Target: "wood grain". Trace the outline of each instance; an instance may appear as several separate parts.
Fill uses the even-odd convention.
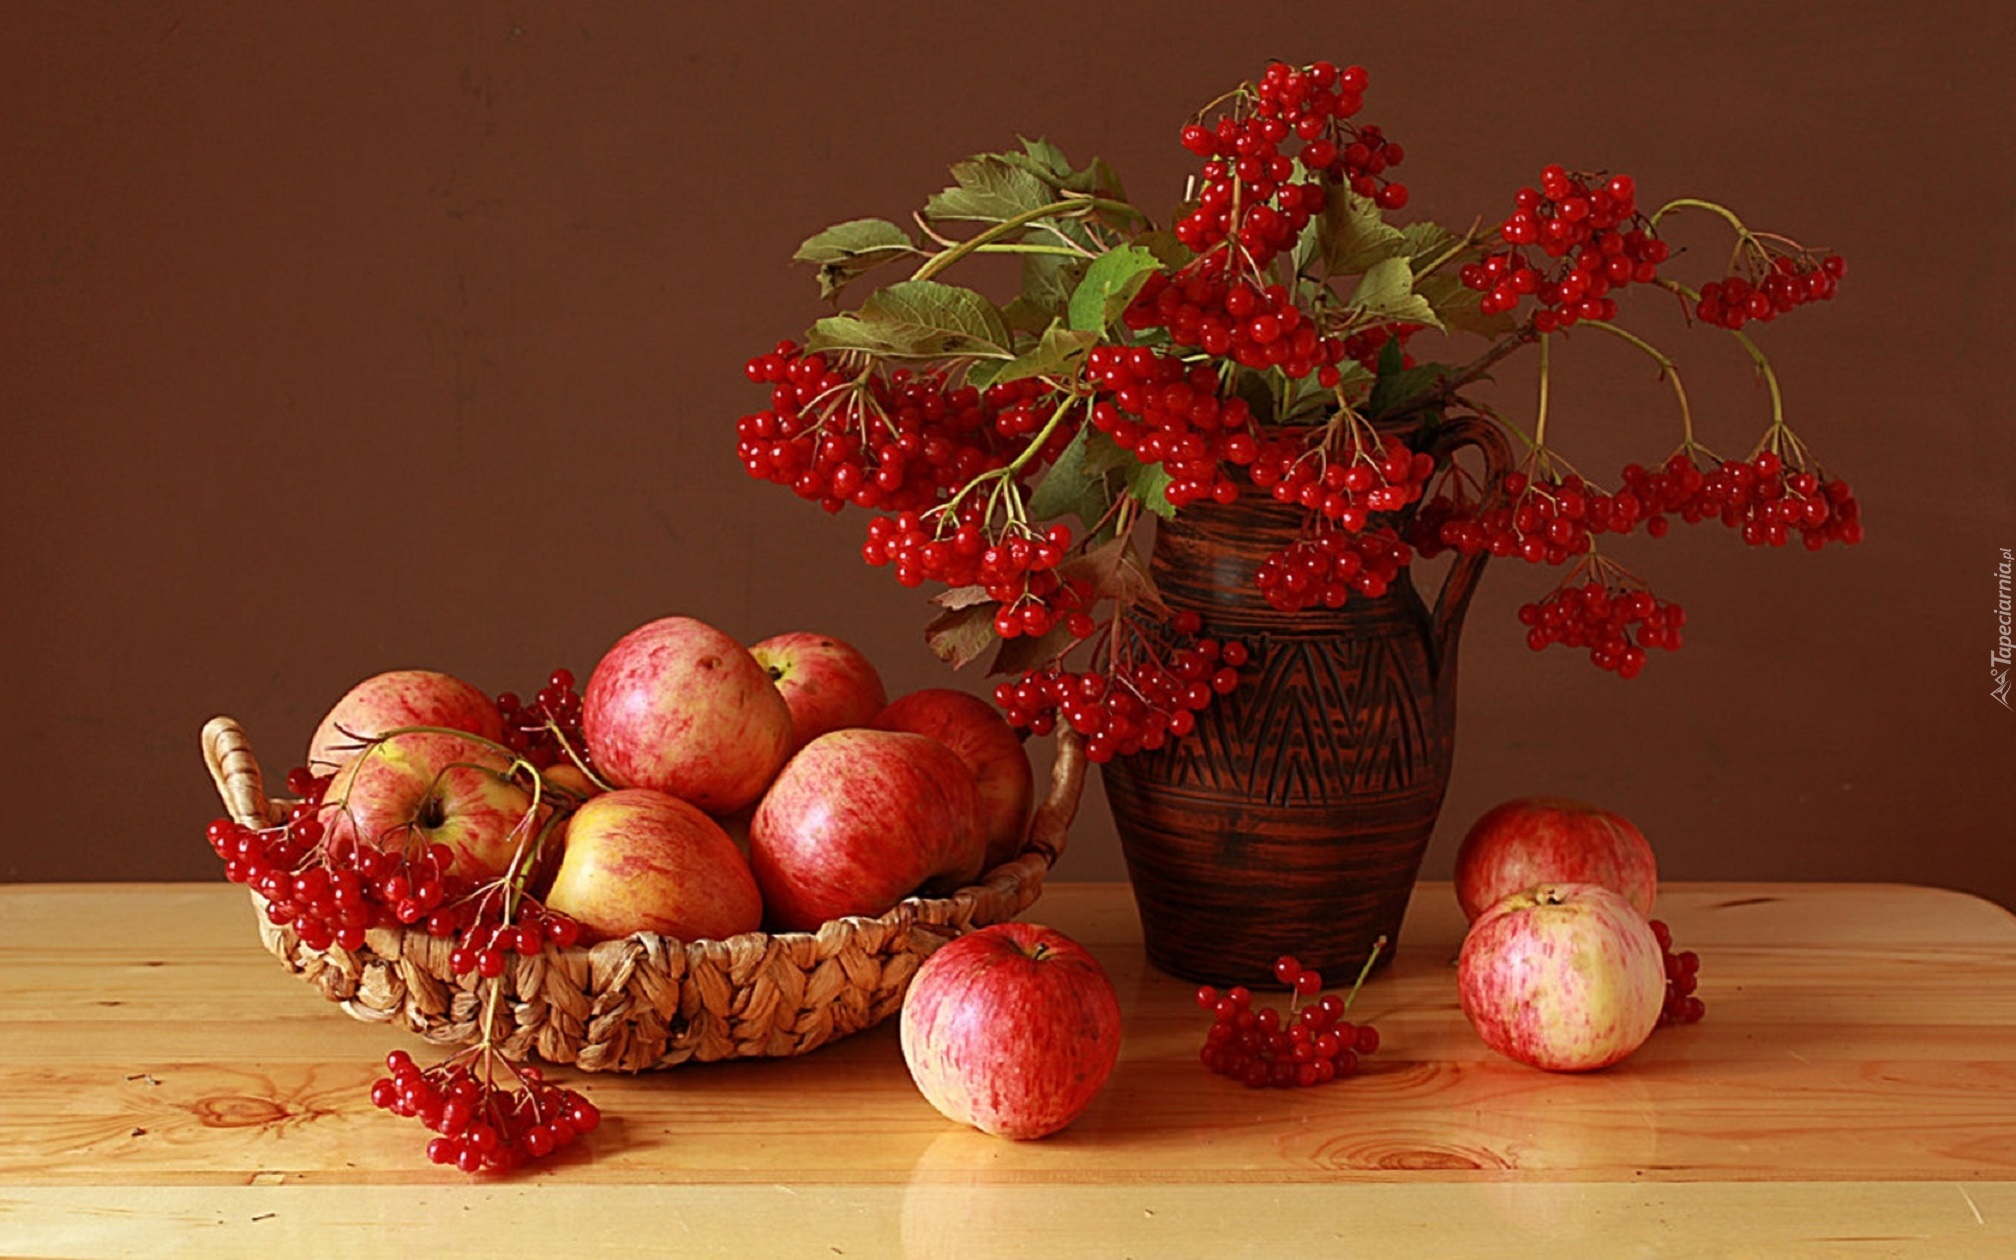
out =
[[[1043,1143],[1000,1142],[943,1122],[908,1082],[892,1027],[879,1028],[798,1059],[689,1066],[641,1077],[571,1076],[611,1119],[570,1156],[517,1182],[473,1184],[423,1163],[420,1129],[372,1111],[363,1093],[387,1049],[426,1049],[408,1033],[353,1021],[287,974],[259,948],[246,895],[230,886],[0,886],[0,1255],[237,1254],[290,1246],[316,1256],[440,1238],[550,1239],[585,1254],[664,1254],[676,1230],[680,1254],[937,1255],[963,1236],[966,1254],[1232,1255],[1256,1238],[1334,1249],[1340,1229],[1358,1244],[1536,1255],[1545,1239],[1708,1254],[2016,1255],[2016,918],[1984,901],[1924,888],[1854,885],[1679,885],[1663,891],[1659,911],[1704,959],[1705,1022],[1660,1033],[1627,1063],[1599,1075],[1554,1077],[1486,1052],[1457,1012],[1451,963],[1462,923],[1446,884],[1418,890],[1405,927],[1411,947],[1361,994],[1357,1011],[1381,1026],[1386,1045],[1360,1078],[1314,1091],[1250,1091],[1206,1075],[1194,1062],[1203,1024],[1187,985],[1148,968],[1124,887],[1056,885],[1028,915],[1082,939],[1111,970],[1127,1014],[1125,1052],[1112,1084],[1079,1123]]]

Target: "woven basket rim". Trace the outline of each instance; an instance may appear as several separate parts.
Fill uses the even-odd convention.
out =
[[[882,915],[838,917],[811,931],[754,931],[723,938],[687,940],[647,932],[561,949],[551,945],[531,959],[515,960],[513,978],[525,1000],[514,1004],[518,1050],[596,1070],[636,1070],[697,1060],[798,1054],[878,1022],[898,1009],[903,991],[922,959],[951,937],[1016,916],[1037,900],[1046,875],[1064,850],[1086,776],[1082,742],[1062,731],[1047,788],[1033,810],[1019,853],[950,894],[909,896]],[[263,900],[253,891],[262,941],[268,950],[359,1019],[402,1022],[429,1039],[450,1044],[471,1038],[465,985],[446,966],[449,944],[413,927],[374,927],[361,950],[311,950],[287,927],[270,924]],[[276,825],[293,802],[267,793],[262,770],[241,724],[219,715],[202,728],[203,753],[220,798],[233,820],[252,827]]]

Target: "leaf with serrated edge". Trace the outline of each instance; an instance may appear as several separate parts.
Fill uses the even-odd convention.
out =
[[[957,184],[929,198],[924,211],[925,217],[934,221],[957,221],[1000,222],[1039,208],[1054,200],[1051,187],[1040,177],[996,154],[983,154],[956,164],[950,170]]]
[[[1448,364],[1430,363],[1410,368],[1402,367],[1404,354],[1397,339],[1390,339],[1381,349],[1377,376],[1365,409],[1367,417],[1375,418],[1412,400],[1433,387],[1456,370]]]
[[[931,358],[950,356],[1013,359],[1012,337],[999,311],[978,292],[934,281],[903,281],[873,292],[859,310],[817,320],[807,337],[808,350],[863,350],[892,357]]]
[[[1376,263],[1400,254],[1407,246],[1405,233],[1385,222],[1374,202],[1340,187],[1332,191],[1321,219],[1321,238],[1329,272],[1334,275],[1361,274]]]
[[[1123,536],[1067,559],[1056,570],[1060,579],[1066,582],[1082,579],[1090,585],[1093,601],[1111,599],[1120,605],[1162,615],[1168,612],[1157,589],[1128,537]]]
[[[1495,340],[1514,331],[1519,323],[1509,311],[1486,316],[1481,310],[1482,292],[1465,287],[1455,275],[1439,272],[1416,279],[1415,292],[1426,299],[1447,329],[1471,333]]]
[[[885,220],[869,218],[854,220],[832,226],[801,243],[793,260],[816,264],[822,297],[832,298],[859,276],[882,265],[920,252],[907,234],[896,225]]]
[[[1352,305],[1367,313],[1386,320],[1427,324],[1440,328],[1440,323],[1427,301],[1413,292],[1413,274],[1408,260],[1402,257],[1392,257],[1375,264],[1365,271],[1351,298]]]
[[[1067,626],[1060,623],[1041,636],[1023,636],[1002,640],[986,671],[991,675],[1019,674],[1046,666],[1064,653],[1076,641],[1070,634]]]
[[[1052,519],[1068,515],[1075,516],[1087,529],[1102,520],[1114,497],[1103,475],[1087,473],[1085,457],[1091,436],[1102,436],[1088,425],[1081,427],[1036,485],[1027,502],[1027,511],[1035,519]]]
[[[1129,245],[1106,252],[1092,261],[1071,297],[1067,318],[1072,329],[1100,333],[1122,312],[1150,275],[1162,267],[1160,260],[1147,249]]]
[[[1095,333],[1073,331],[1054,322],[1044,332],[1036,345],[1010,361],[977,364],[968,374],[967,382],[977,388],[985,388],[994,384],[1037,376],[1066,376],[1072,373],[1086,352],[1098,339]]]
[[[925,630],[926,643],[936,655],[956,669],[964,666],[983,655],[995,640],[994,620],[998,606],[993,600],[946,611],[935,617]]]
[[[992,597],[988,595],[984,586],[977,584],[950,588],[932,597],[932,602],[943,608],[956,610],[992,601]]]
[[[1169,500],[1166,492],[1173,479],[1160,463],[1149,464],[1138,461],[1127,477],[1127,490],[1146,509],[1165,519],[1174,519],[1178,510]]]

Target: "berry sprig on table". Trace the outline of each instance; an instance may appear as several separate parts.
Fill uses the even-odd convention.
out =
[[[1392,173],[1408,154],[1362,115],[1370,80],[1364,67],[1278,62],[1206,105],[1176,131],[1197,166],[1165,230],[1132,203],[1104,162],[1076,168],[1046,140],[962,161],[909,225],[854,219],[807,238],[796,257],[816,266],[823,295],[836,299],[871,272],[901,264],[910,272],[746,364],[768,400],[738,423],[738,455],[748,472],[835,512],[852,505],[871,512],[863,558],[909,585],[943,584],[927,640],[954,665],[991,653],[1003,707],[1032,730],[1067,721],[1103,757],[1181,737],[1197,708],[1173,702],[1160,674],[1142,672],[1132,644],[1180,639],[1133,542],[1143,520],[1223,507],[1260,493],[1305,512],[1307,530],[1255,569],[1256,592],[1285,612],[1384,597],[1418,555],[1498,556],[1557,566],[1590,563],[1600,540],[1664,537],[1673,521],[1723,521],[1751,545],[1857,543],[1863,530],[1855,496],[1788,427],[1776,374],[1745,328],[1833,296],[1846,269],[1839,256],[1752,228],[1724,205],[1688,196],[1653,204],[1633,175],[1552,163],[1512,195],[1510,212],[1460,233],[1427,221],[1389,222],[1411,199]],[[1581,334],[1622,339],[1656,362],[1679,408],[1678,442],[1606,483],[1574,470],[1548,433],[1549,344]],[[1747,455],[1724,460],[1699,442],[1677,362],[1619,323],[1628,296],[1648,289],[1679,297],[1700,325],[1731,338],[1769,388],[1769,423]],[[1526,605],[1529,642],[1586,644],[1596,665],[1631,678],[1649,648],[1679,645],[1674,602],[1631,581],[1564,584]],[[1452,461],[1436,434],[1450,414],[1467,411],[1498,427],[1524,455],[1515,469],[1480,479]],[[1661,225],[1681,213],[1718,217],[1737,238],[1730,264],[1690,289]],[[1527,346],[1539,348],[1538,397],[1530,426],[1466,392]],[[1018,258],[1023,288],[1005,303],[940,277],[983,252]],[[1425,335],[1481,336],[1484,350],[1439,363],[1422,353]]]
[[[1660,1025],[1697,1023],[1705,1015],[1705,1002],[1696,994],[1700,962],[1698,954],[1690,950],[1674,952],[1671,928],[1662,920],[1650,920],[1650,927],[1661,948],[1667,980],[1666,994],[1659,1021]]]
[[[1253,994],[1246,986],[1234,986],[1222,992],[1210,985],[1200,987],[1195,996],[1199,1006],[1211,1012],[1213,1019],[1198,1057],[1207,1069],[1255,1088],[1311,1087],[1356,1074],[1362,1058],[1378,1051],[1381,1036],[1371,1023],[1349,1021],[1344,1018],[1385,942],[1382,936],[1375,944],[1351,989],[1346,995],[1324,994],[1321,973],[1303,967],[1294,956],[1283,956],[1275,962],[1275,977],[1290,993],[1290,1007],[1255,1006]]]
[[[498,1008],[512,961],[573,946],[582,934],[574,919],[540,905],[524,890],[551,830],[536,824],[549,813],[542,801],[566,794],[545,776],[563,761],[585,768],[580,696],[572,672],[559,668],[527,706],[510,692],[496,698],[505,734],[495,749],[508,777],[523,777],[540,787],[521,826],[526,836],[501,878],[476,882],[454,871],[455,853],[448,845],[427,842],[410,826],[366,843],[347,822],[345,799],[328,797],[337,777],[297,767],[285,777],[291,800],[280,823],[264,828],[219,818],[207,828],[211,848],[226,861],[226,878],[259,892],[267,921],[290,930],[312,951],[363,949],[372,928],[412,929],[452,942],[450,971],[472,979],[481,1009],[477,1043],[425,1069],[401,1049],[387,1057],[389,1076],[373,1082],[371,1102],[395,1115],[417,1118],[437,1135],[426,1148],[430,1160],[469,1172],[506,1171],[565,1147],[600,1123],[599,1111],[579,1094],[545,1081],[538,1067],[515,1063],[496,1040]],[[356,741],[355,756],[365,757],[406,735],[438,733],[432,728],[398,728]],[[453,732],[482,745],[481,737]]]

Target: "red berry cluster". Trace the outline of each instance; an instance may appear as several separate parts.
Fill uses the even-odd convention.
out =
[[[1695,313],[1702,322],[1736,331],[1752,321],[1767,322],[1808,302],[1832,299],[1845,272],[1845,260],[1833,254],[1817,260],[1808,256],[1775,255],[1764,268],[1761,280],[1753,276],[1733,275],[1702,287]]]
[[[362,947],[367,930],[379,925],[420,926],[436,937],[451,936],[467,922],[467,909],[458,904],[469,885],[450,871],[454,854],[438,844],[418,853],[380,849],[345,839],[325,845],[321,799],[331,780],[297,767],[287,776],[288,791],[301,798],[289,807],[284,821],[275,827],[255,829],[230,819],[214,819],[206,832],[213,851],[225,860],[226,879],[255,889],[266,902],[264,913],[271,924],[290,927],[309,948],[324,951],[333,945],[352,950]]]
[[[479,1071],[475,1063],[452,1061],[422,1070],[405,1050],[392,1051],[385,1059],[389,1075],[376,1080],[369,1091],[373,1104],[398,1116],[416,1118],[439,1135],[428,1143],[427,1156],[435,1164],[451,1164],[466,1173],[510,1170],[565,1148],[600,1124],[600,1111],[581,1094],[546,1081],[537,1066],[504,1067],[516,1080],[515,1088],[498,1086],[486,1047],[477,1054],[487,1070]]]
[[[1466,555],[1487,551],[1495,557],[1516,557],[1535,563],[1560,564],[1589,550],[1591,535],[1607,532],[1629,534],[1643,515],[1643,501],[1630,489],[1611,495],[1589,485],[1576,473],[1558,478],[1529,472],[1511,472],[1502,481],[1499,494],[1479,507],[1452,500],[1431,514],[1439,522],[1438,535],[1440,544]]]
[[[1209,985],[1199,988],[1197,1003],[1214,1016],[1199,1057],[1206,1069],[1256,1088],[1311,1087],[1357,1073],[1361,1057],[1375,1053],[1381,1037],[1372,1024],[1345,1021],[1351,999],[1328,993],[1304,1007],[1300,1000],[1315,997],[1323,988],[1319,972],[1303,968],[1293,956],[1284,956],[1276,962],[1275,975],[1293,994],[1288,1013],[1274,1007],[1254,1008],[1252,993],[1242,985],[1221,992]]]
[[[475,898],[469,912],[470,922],[450,954],[450,970],[457,975],[475,974],[487,979],[501,976],[512,957],[535,957],[549,944],[564,950],[581,940],[581,926],[569,916],[548,909],[527,898],[521,898],[514,914],[506,911],[506,895],[501,885],[493,885]]]
[[[1480,308],[1486,315],[1511,311],[1524,296],[1536,298],[1535,329],[1544,333],[1582,321],[1614,319],[1616,306],[1609,294],[1630,283],[1651,283],[1668,254],[1667,246],[1640,223],[1635,204],[1635,184],[1627,174],[1603,180],[1572,174],[1556,163],[1543,169],[1539,188],[1523,187],[1515,196],[1515,209],[1498,230],[1508,248],[1460,269],[1461,283],[1484,294]],[[1527,250],[1535,247],[1551,262],[1546,270],[1530,261]]]
[[[1413,356],[1405,352],[1405,343],[1424,325],[1402,322],[1395,322],[1366,327],[1344,338],[1343,358],[1356,362],[1367,370],[1375,373],[1379,370],[1381,356],[1390,342],[1399,342],[1402,351],[1399,365],[1403,370],[1415,366]]]
[[[1065,580],[1056,571],[1074,545],[1070,526],[1054,522],[1038,535],[1013,527],[1007,535],[990,541],[977,507],[962,511],[955,528],[945,531],[943,518],[916,512],[871,519],[861,555],[873,567],[893,566],[898,582],[910,588],[932,580],[954,587],[978,586],[999,605],[994,628],[1000,637],[1039,636],[1083,609],[1091,599],[1089,585],[1082,580]]]
[[[1342,607],[1353,594],[1370,598],[1382,597],[1412,557],[1411,549],[1391,527],[1354,533],[1321,526],[1314,533],[1266,557],[1255,576],[1255,585],[1271,606],[1290,613],[1317,606],[1333,609]]]
[[[1627,679],[1638,676],[1647,660],[1645,648],[1678,649],[1685,618],[1683,607],[1657,598],[1648,591],[1590,581],[1564,585],[1535,602],[1524,604],[1517,615],[1528,628],[1527,644],[1536,652],[1554,644],[1588,650],[1593,664]]]
[[[1666,994],[1659,1021],[1663,1025],[1699,1022],[1705,1012],[1705,1003],[1696,993],[1700,960],[1693,950],[1673,952],[1671,929],[1663,920],[1652,920],[1650,926],[1661,947],[1667,980]]]
[[[1279,502],[1297,504],[1353,533],[1365,529],[1373,513],[1398,511],[1419,500],[1435,466],[1432,455],[1414,451],[1395,435],[1383,435],[1375,444],[1354,428],[1342,443],[1342,451],[1309,447],[1306,432],[1281,433],[1263,444],[1248,473],[1255,486],[1267,490]]]
[[[1239,276],[1223,251],[1197,258],[1174,275],[1152,272],[1123,314],[1123,324],[1135,333],[1164,328],[1173,343],[1254,369],[1277,368],[1286,376],[1299,380],[1315,372],[1320,384],[1333,387],[1341,377],[1336,365],[1344,358],[1344,341],[1321,333],[1314,322],[1293,303],[1285,285],[1263,284]]]
[[[1089,415],[1092,425],[1142,462],[1161,465],[1171,478],[1164,494],[1177,508],[1206,498],[1221,504],[1234,502],[1239,491],[1223,466],[1251,463],[1258,449],[1250,410],[1244,399],[1220,397],[1217,373],[1207,362],[1189,366],[1176,356],[1144,347],[1098,346],[1087,352],[1085,378],[1100,391]]]
[[[1341,182],[1386,209],[1398,209],[1408,200],[1405,186],[1387,181],[1384,172],[1402,161],[1405,153],[1374,127],[1359,127],[1346,121],[1361,109],[1369,77],[1361,66],[1340,69],[1324,61],[1302,69],[1271,62],[1258,84],[1213,126],[1190,124],[1180,133],[1183,146],[1205,161],[1197,207],[1173,228],[1181,242],[1201,256],[1232,239],[1261,268],[1276,254],[1291,247],[1311,216],[1321,212],[1326,200],[1325,181]],[[1281,149],[1292,141],[1301,145],[1293,159]],[[1306,178],[1296,181],[1297,158]]]
[[[589,755],[581,733],[582,699],[571,670],[556,669],[528,706],[515,692],[506,692],[495,697],[503,722],[503,744],[541,770],[567,757],[566,748],[583,760]]]
[[[1864,535],[1858,503],[1846,481],[1825,478],[1810,469],[1789,469],[1777,451],[1764,450],[1748,461],[1725,461],[1704,472],[1686,452],[1673,454],[1658,471],[1633,464],[1623,471],[1625,486],[1643,502],[1648,531],[1655,537],[1667,532],[1666,514],[1678,515],[1687,523],[1714,520],[1739,531],[1747,545],[1783,546],[1797,533],[1806,549],[1817,550],[1829,543],[1857,544]]]
[[[1105,633],[1120,640],[1107,669],[1069,670],[1058,661],[997,685],[994,696],[1010,724],[1046,736],[1062,721],[1083,737],[1087,757],[1096,764],[1144,749],[1155,749],[1194,730],[1196,714],[1239,685],[1239,669],[1250,657],[1240,642],[1198,636],[1181,646],[1171,646],[1123,620],[1107,625]],[[1195,613],[1179,613],[1170,619],[1170,636],[1197,636],[1202,624]]]
[[[835,511],[848,503],[889,512],[924,508],[999,463],[992,408],[972,386],[949,387],[940,376],[900,370],[850,377],[834,367],[823,353],[805,353],[787,340],[745,366],[750,381],[772,385],[771,408],[743,417],[738,424],[738,453],[749,475],[793,488],[795,493]]]

